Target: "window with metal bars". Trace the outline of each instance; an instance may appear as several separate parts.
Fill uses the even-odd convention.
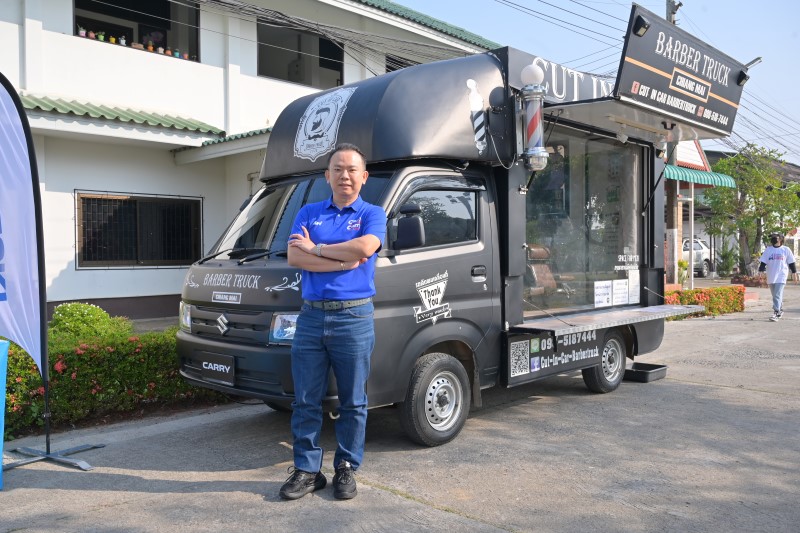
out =
[[[77,213],[78,267],[173,266],[189,265],[201,256],[201,244],[202,200],[198,198],[154,197],[108,193],[104,194],[77,192]]]

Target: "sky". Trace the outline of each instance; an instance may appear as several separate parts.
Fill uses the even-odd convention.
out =
[[[800,165],[800,99],[796,96],[800,88],[800,1],[796,0],[684,0],[676,15],[677,26],[744,65],[761,56],[762,62],[749,69],[750,79],[745,86],[732,135],[725,141],[703,141],[704,149],[734,151],[748,142],[781,152],[785,161]],[[395,0],[395,2],[501,44],[513,47],[584,72],[599,73],[615,73],[620,59],[622,44],[632,3],[617,0]],[[641,6],[666,19],[666,0],[639,2]]]

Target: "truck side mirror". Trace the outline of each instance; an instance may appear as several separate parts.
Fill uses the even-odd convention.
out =
[[[424,246],[425,242],[425,232],[422,218],[420,217],[421,209],[417,204],[411,203],[401,205],[400,210],[402,217],[397,220],[397,237],[394,242],[393,249],[398,250],[406,249]]]

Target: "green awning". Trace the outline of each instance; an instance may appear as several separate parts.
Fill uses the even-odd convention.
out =
[[[731,176],[719,173],[702,171],[671,165],[666,165],[664,176],[668,179],[690,182],[698,184],[717,186],[724,187],[736,188],[736,184],[734,180]]]

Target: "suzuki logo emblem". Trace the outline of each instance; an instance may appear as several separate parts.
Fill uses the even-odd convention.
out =
[[[218,329],[223,336],[228,332],[230,328],[228,326],[229,321],[223,313],[216,320]]]

